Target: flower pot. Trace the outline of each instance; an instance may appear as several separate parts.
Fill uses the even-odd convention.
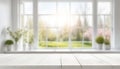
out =
[[[11,45],[7,45],[6,47],[8,52],[11,51]]]
[[[105,50],[110,50],[110,45],[105,45]]]
[[[29,50],[33,49],[32,48],[32,44],[29,44]]]
[[[14,51],[17,51],[18,47],[18,44],[16,42],[14,45]]]
[[[23,46],[23,51],[26,51],[26,48],[28,44],[26,43],[24,43]]]
[[[103,48],[103,44],[98,44],[98,50],[102,50]]]

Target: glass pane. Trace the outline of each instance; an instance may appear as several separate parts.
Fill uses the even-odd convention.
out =
[[[24,6],[24,12],[22,13],[27,14],[33,14],[33,3],[31,2],[24,2],[23,8]]]
[[[81,16],[77,15],[75,16],[71,16],[71,27],[74,28],[82,28],[82,24],[83,26],[85,19],[84,21],[84,16]]]
[[[72,31],[71,29],[71,35],[72,47],[75,48],[80,48],[84,45],[82,44],[83,38],[83,29],[84,17],[82,16],[72,16],[71,27]]]
[[[85,9],[86,13],[87,14],[92,14],[93,12],[93,7],[91,2],[89,2],[85,3],[85,5],[86,9],[85,7],[86,11]]]
[[[56,16],[51,16],[53,15],[49,16],[39,16],[39,27],[57,27]]]
[[[99,16],[98,29],[98,35],[100,35],[104,36],[105,39],[111,40],[111,21],[112,23],[111,19],[112,21],[111,16],[107,16],[106,14],[106,16],[102,15],[100,16]]]
[[[98,14],[111,14],[112,7],[111,6],[111,2],[99,2],[98,5]]]
[[[69,27],[70,22],[69,19],[71,17],[64,15],[61,15],[57,16],[57,19],[58,27],[62,29],[62,28],[67,27]]]
[[[92,39],[93,27],[93,23],[92,19],[93,21],[92,16],[86,16],[84,24],[84,33],[83,31],[84,39],[83,40],[84,48],[92,48]]]
[[[68,48],[68,44],[69,34],[70,31],[68,27],[63,27],[65,28],[59,28],[58,33],[58,45],[56,45],[60,48]]]
[[[58,15],[68,15],[70,11],[69,10],[69,2],[58,2],[57,5],[58,3],[58,8],[57,6],[58,12],[57,11]]]
[[[21,1],[20,8],[20,14],[24,14],[24,5]]]
[[[23,27],[27,29],[33,29],[33,20],[32,16],[24,15],[25,16],[21,19],[25,20],[24,21],[22,28]],[[23,19],[23,18],[24,18],[25,19]]]
[[[23,35],[23,43],[22,41],[23,45],[23,46],[28,47],[27,50],[29,47],[30,46],[33,44],[34,41],[33,34],[34,36],[33,31],[33,17],[31,16],[22,16],[21,19],[21,26],[20,24],[21,28],[21,30],[22,28],[25,33]]]
[[[71,16],[71,25],[70,23],[71,27],[76,27],[76,25],[78,22],[79,15],[75,15],[77,16]],[[84,17],[83,20],[81,21],[84,21]]]
[[[47,43],[48,47],[52,48],[56,48],[57,46],[56,35],[57,37],[57,30],[55,29],[50,29],[52,28],[48,29],[47,30],[48,35],[47,33],[47,35],[48,39],[47,37],[48,41]]]
[[[91,48],[92,46],[92,33],[93,25],[92,16],[88,15],[90,16],[72,16],[71,26],[72,28],[71,27],[72,31],[71,37],[72,43],[72,47],[75,48]]]
[[[71,38],[72,42],[72,47],[75,48],[82,48],[83,44],[83,31],[82,30],[78,28],[75,28],[73,29],[72,30]]]
[[[39,2],[38,7],[38,13],[41,14],[56,14],[56,2]]]
[[[105,19],[104,21],[104,16],[100,15],[102,16],[98,16],[98,27],[97,25],[98,29],[98,33],[97,31],[98,35],[99,36],[103,36],[104,34],[104,23]]]
[[[45,27],[40,27],[38,32],[39,36],[38,34],[39,38],[39,47],[42,48],[46,48],[46,44],[47,32]]]
[[[110,40],[111,36],[111,21],[112,23],[111,19],[112,21],[111,16],[105,16],[105,38],[109,40]]]
[[[71,13],[74,14],[84,14],[85,12],[85,3],[83,2],[71,2]]]

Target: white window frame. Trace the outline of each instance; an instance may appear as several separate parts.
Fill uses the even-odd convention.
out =
[[[93,15],[92,13],[93,19],[93,32],[91,33],[93,33],[92,37],[93,35],[92,40],[92,47],[93,49],[96,48],[96,44],[95,39],[97,35],[97,25],[98,21],[97,17],[98,19],[97,15],[98,17],[97,10],[98,3],[99,1],[102,2],[111,2],[112,5],[113,3],[112,0],[23,0],[26,1],[32,1],[33,3],[33,22],[34,28],[33,26],[34,32],[34,48],[36,49],[40,49],[38,45],[39,45],[39,41],[37,40],[39,40],[38,33],[38,27],[39,29],[38,24],[38,2],[40,1],[45,2],[43,1],[47,2],[51,1],[49,2],[53,1],[56,2],[54,1],[59,2],[57,1],[62,2],[73,2],[71,1],[76,2],[74,1],[78,2],[76,1],[80,2],[81,1],[86,2],[84,1],[88,2],[92,2],[93,4]],[[113,36],[112,37],[113,34],[113,26],[112,26],[112,30],[111,28],[112,33],[111,38],[112,36],[111,41],[112,43],[113,41],[112,42]],[[71,44],[71,40],[69,39],[68,43],[69,41],[69,44]],[[113,11],[111,15],[112,17],[113,13]],[[113,4],[112,7],[111,7],[113,10]],[[113,22],[112,20],[112,24],[111,25],[113,25]],[[70,45],[69,48],[72,48]],[[69,36],[70,38],[70,33]],[[113,18],[111,19],[113,20]],[[57,40],[58,42],[58,39]]]

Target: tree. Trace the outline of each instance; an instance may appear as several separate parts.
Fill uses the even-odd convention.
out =
[[[59,35],[60,40],[64,41],[68,41],[69,35],[70,30],[69,32],[70,27],[69,29],[68,24],[69,23],[63,23],[65,24],[63,28],[61,28],[59,32],[60,32],[60,37]]]
[[[43,22],[40,18],[38,25],[39,23],[39,41],[45,41],[46,39],[46,33],[45,22]]]
[[[80,17],[79,15],[78,19],[75,30],[76,30],[76,39],[77,41],[81,41],[82,40],[82,36],[83,32],[82,26],[80,18]]]
[[[84,21],[85,19],[84,25],[84,29],[85,31],[88,30],[89,25],[88,24],[87,18],[85,17]]]

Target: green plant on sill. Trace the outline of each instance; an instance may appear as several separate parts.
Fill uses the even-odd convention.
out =
[[[6,40],[5,43],[5,45],[9,46],[14,44],[13,40]]]
[[[33,37],[33,33],[30,32],[32,31],[26,31],[24,34],[23,38],[25,43],[32,44],[33,44],[34,40]],[[28,33],[29,33],[29,39],[26,38]]]
[[[110,45],[110,41],[107,39],[105,39],[104,42],[105,45]]]
[[[101,44],[105,43],[104,42],[104,37],[102,36],[98,36],[96,39],[96,43]]]

